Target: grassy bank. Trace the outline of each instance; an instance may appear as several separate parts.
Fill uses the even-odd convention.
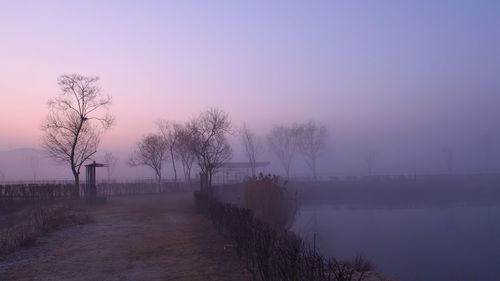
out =
[[[0,256],[8,254],[19,248],[34,245],[39,237],[44,234],[66,225],[85,224],[93,221],[91,217],[81,212],[66,206],[41,206],[33,207],[24,205],[22,206],[15,206],[13,211],[7,212],[2,215],[3,226],[0,230]]]

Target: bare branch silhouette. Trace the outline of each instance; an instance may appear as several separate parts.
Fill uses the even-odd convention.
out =
[[[98,84],[99,77],[89,77],[78,74],[66,74],[59,77],[58,83],[62,91],[60,95],[54,98],[49,100],[48,105],[50,109],[49,114],[42,124],[43,135],[41,146],[47,151],[49,156],[61,163],[65,163],[69,164],[73,174],[75,183],[74,198],[79,197],[79,178],[81,166],[96,153],[100,140],[101,134],[112,126],[114,122],[114,118],[108,113],[108,108],[111,103],[111,97],[103,94]]]
[[[153,169],[158,183],[158,192],[161,192],[162,168],[162,163],[166,160],[168,153],[167,155],[168,146],[164,139],[162,135],[156,134],[149,134],[141,139],[136,145],[136,147],[131,156],[129,162],[129,166],[147,166]]]
[[[251,176],[254,177],[256,176],[256,169],[257,157],[262,153],[264,149],[262,141],[259,137],[244,124],[239,131],[240,136],[244,147],[244,151],[247,158],[250,164],[251,168]]]
[[[321,155],[326,151],[328,146],[327,142],[328,138],[328,132],[327,128],[323,125],[313,122],[309,122],[304,124],[300,124],[298,128],[298,147],[307,165],[311,170],[314,180],[317,180],[317,161],[320,155]]]
[[[119,162],[119,158],[113,155],[113,153],[108,151],[109,152],[105,152],[104,157],[104,164],[106,164],[105,168],[106,168],[108,182],[111,181],[111,178],[113,174],[118,166]]]
[[[290,179],[290,168],[294,158],[298,145],[299,134],[300,134],[298,124],[288,126],[282,125],[277,125],[273,127],[267,138],[268,143],[271,149],[277,156],[285,171],[286,179]]]
[[[231,123],[228,114],[221,110],[216,108],[210,108],[201,113],[199,116],[191,121],[188,126],[193,137],[192,148],[196,155],[198,160],[198,164],[202,173],[208,177],[207,182],[209,188],[211,191],[213,176],[223,163],[229,160],[232,156],[232,151],[226,137],[227,134],[231,133]]]

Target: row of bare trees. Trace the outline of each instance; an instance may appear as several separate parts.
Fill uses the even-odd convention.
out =
[[[267,136],[267,141],[269,148],[276,156],[284,171],[286,178],[289,179],[291,167],[296,157],[297,152],[301,155],[306,165],[310,168],[313,178],[317,180],[317,163],[319,158],[328,148],[328,141],[329,135],[326,126],[316,122],[311,121],[306,123],[296,123],[289,125],[275,125],[271,130]],[[245,125],[240,131],[241,137],[245,153],[252,169],[252,176],[256,176],[255,171],[258,156],[264,151],[263,141],[252,131]]]
[[[131,156],[129,162],[131,166],[145,165],[153,169],[157,178],[159,188],[161,188],[162,170],[163,164],[167,161],[171,162],[174,174],[174,180],[176,184],[178,180],[177,165],[180,161],[186,182],[190,183],[193,164],[197,163],[202,176],[206,176],[206,183],[211,189],[213,176],[220,167],[224,163],[230,159],[232,155],[232,151],[226,136],[231,133],[231,123],[227,113],[217,108],[209,108],[201,113],[196,117],[185,123],[178,123],[161,120],[157,122],[158,132],[148,134],[137,143],[136,147]]]
[[[103,133],[114,125],[114,117],[108,113],[112,98],[108,95],[104,94],[99,85],[99,78],[77,74],[64,74],[57,79],[62,93],[48,101],[49,113],[42,123],[43,136],[40,144],[53,159],[70,166],[75,182],[74,196],[77,197],[79,193],[80,173],[82,165],[95,157]],[[129,161],[132,166],[144,165],[152,168],[160,183],[163,164],[168,160],[172,165],[175,183],[177,184],[180,164],[185,178],[189,183],[194,163],[196,163],[202,175],[206,176],[207,185],[211,186],[213,177],[222,164],[231,158],[232,152],[227,137],[233,132],[231,122],[227,113],[217,108],[211,108],[202,112],[196,117],[185,123],[172,122],[163,120],[157,123],[158,131],[147,135],[139,141]],[[290,178],[291,167],[299,154],[310,169],[313,178],[317,180],[317,161],[328,148],[329,136],[326,126],[312,121],[304,123],[297,123],[285,125],[275,125],[264,140],[244,124],[238,131],[242,142],[245,154],[251,168],[252,176],[256,176],[258,159],[267,147],[275,155],[283,169],[286,179]],[[484,172],[490,171],[494,141],[489,134],[483,138]],[[443,148],[442,153],[447,168],[451,173],[456,152],[451,148]],[[373,167],[378,155],[376,150],[372,149],[363,154],[369,173],[373,173]],[[114,171],[118,160],[108,152],[104,157],[109,179]],[[30,159],[35,181],[38,169],[38,159]],[[5,177],[0,172],[0,177]]]

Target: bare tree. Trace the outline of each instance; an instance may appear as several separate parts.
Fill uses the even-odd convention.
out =
[[[299,125],[298,130],[298,147],[306,163],[309,167],[313,175],[314,180],[317,180],[317,161],[318,157],[324,153],[327,149],[328,130],[325,126],[311,121],[307,123]]]
[[[454,161],[455,155],[455,151],[453,148],[449,147],[446,147],[442,149],[442,151],[444,160],[448,173],[452,174]]]
[[[271,131],[267,137],[268,142],[271,149],[277,156],[284,169],[287,179],[291,178],[290,177],[290,168],[294,158],[297,149],[298,143],[299,133],[300,131],[298,125],[295,124],[290,126],[278,125],[274,126]]]
[[[187,126],[180,124],[173,124],[176,128],[174,129],[176,136],[177,140],[177,144],[175,147],[176,153],[181,161],[182,166],[185,179],[189,186],[191,186],[191,174],[193,163],[196,161],[197,157],[193,149],[194,141],[193,132]]]
[[[363,157],[367,167],[368,171],[368,175],[372,175],[375,162],[378,156],[378,151],[372,148],[371,149],[367,149],[363,154]]]
[[[177,174],[176,161],[178,157],[176,147],[178,144],[178,135],[175,130],[179,128],[175,123],[171,123],[165,120],[158,120],[157,125],[168,147],[169,154],[172,164],[174,175],[174,184],[177,185]]]
[[[109,152],[105,152],[104,157],[104,164],[106,165],[105,167],[106,169],[108,182],[111,181],[111,178],[117,167],[119,163],[119,158],[113,155],[113,153],[108,151]]]
[[[161,187],[162,173],[162,163],[166,160],[168,153],[167,155],[168,146],[163,137],[163,136],[156,134],[149,134],[141,139],[136,145],[136,147],[131,156],[129,162],[130,166],[147,166],[153,169],[158,185],[158,192],[162,191]]]
[[[263,152],[263,147],[262,140],[252,131],[244,123],[242,127],[239,131],[240,136],[244,147],[244,151],[250,164],[251,168],[252,177],[256,177],[256,167],[257,159],[258,155]]]
[[[81,166],[96,153],[102,132],[108,129],[112,126],[114,119],[108,112],[108,107],[111,103],[111,97],[102,93],[101,89],[98,85],[99,78],[83,76],[78,74],[60,75],[58,82],[62,91],[60,95],[48,101],[50,113],[42,124],[42,129],[44,134],[41,146],[48,152],[49,156],[61,163],[65,163],[69,164],[74,177],[75,185],[73,196],[76,199],[79,195],[79,178]]]
[[[197,156],[198,164],[202,174],[208,177],[207,182],[210,192],[212,192],[212,182],[213,176],[222,165],[224,163],[230,159],[232,155],[232,151],[227,139],[226,135],[231,133],[231,125],[228,114],[221,110],[216,108],[210,108],[201,113],[199,116],[191,121],[188,126],[193,138],[192,148],[196,155]]]

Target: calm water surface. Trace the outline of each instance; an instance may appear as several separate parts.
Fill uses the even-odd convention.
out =
[[[345,259],[361,254],[373,261],[379,271],[383,272],[386,276],[395,277],[402,281],[446,281],[467,280],[500,281],[500,210],[499,206],[398,209],[359,209],[323,205],[319,206],[304,206],[293,229],[310,242],[315,231],[317,234],[316,245],[323,253]]]

